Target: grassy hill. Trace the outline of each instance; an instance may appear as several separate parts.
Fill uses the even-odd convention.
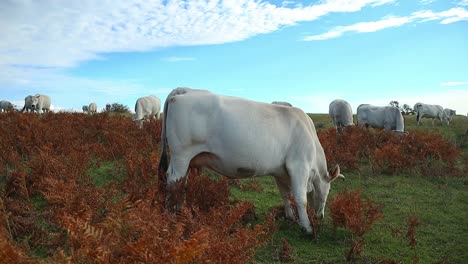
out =
[[[342,170],[347,179],[333,182],[327,204],[332,205],[336,199],[360,191],[359,199],[365,204],[373,204],[382,210],[383,218],[373,224],[360,240],[350,228],[334,227],[331,208],[325,209],[325,219],[319,224],[317,240],[305,236],[296,223],[290,224],[278,213],[274,222],[268,215],[283,204],[272,176],[230,182],[209,172],[210,177],[197,174],[189,180],[187,191],[188,208],[177,214],[169,214],[162,205],[163,193],[158,187],[157,172],[160,151],[161,121],[152,121],[140,129],[127,116],[102,114],[91,115],[59,113],[40,116],[32,114],[10,113],[0,115],[0,205],[0,262],[19,263],[104,263],[153,262],[166,263],[177,258],[180,263],[242,263],[246,261],[258,263],[345,263],[351,249],[356,242],[361,243],[360,254],[355,254],[354,261],[360,263],[464,263],[468,261],[468,224],[467,117],[457,115],[450,126],[437,124],[433,128],[428,119],[425,126],[417,126],[414,116],[405,117],[406,129],[417,142],[404,141],[373,130],[354,130],[375,141],[387,139],[393,148],[398,142],[417,143],[416,151],[423,150],[440,137],[427,135],[440,135],[451,143],[434,146],[457,147],[459,151],[445,152],[434,149],[422,161],[436,164],[414,164],[427,170],[401,170],[405,173],[376,169],[370,155],[359,159],[357,167]],[[310,114],[320,134],[333,131],[328,114]],[[457,153],[456,165],[457,171],[444,171],[446,159],[440,153]],[[269,240],[272,225],[277,225],[278,229]],[[341,142],[343,150],[353,142]],[[325,139],[335,142],[337,137],[333,136]],[[360,205],[358,213],[366,208]]]

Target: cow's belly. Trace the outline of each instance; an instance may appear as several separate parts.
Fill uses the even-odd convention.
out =
[[[266,161],[262,157],[252,158],[248,158],[248,156],[240,157],[234,157],[231,155],[227,155],[219,156],[209,152],[205,152],[199,154],[192,159],[189,166],[197,168],[205,167],[227,177],[239,179],[244,178],[249,178],[268,175],[281,175],[285,173],[285,165],[281,162]]]

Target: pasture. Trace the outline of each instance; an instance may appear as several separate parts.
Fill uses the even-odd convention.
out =
[[[331,208],[327,207],[324,220],[319,224],[317,238],[313,239],[304,235],[297,224],[288,223],[281,215],[281,201],[276,185],[271,177],[233,181],[217,177],[208,172],[191,175],[187,188],[187,207],[177,214],[167,214],[163,207],[163,191],[158,184],[157,173],[160,151],[160,121],[152,121],[140,129],[127,117],[105,114],[90,115],[61,113],[39,116],[32,114],[9,113],[0,115],[0,149],[0,258],[9,262],[50,263],[164,263],[246,263],[345,263],[349,261],[364,263],[460,263],[468,261],[468,224],[468,150],[468,117],[456,116],[450,127],[440,125],[437,120],[434,129],[429,119],[424,119],[425,126],[417,127],[415,116],[405,116],[405,129],[411,133],[404,139],[395,138],[382,132],[355,129],[349,135],[353,142],[344,142],[331,132],[331,120],[327,114],[311,114],[326,151],[348,151],[347,145],[357,148],[338,157],[347,163],[342,172],[347,178],[333,182],[327,205],[331,205],[335,198],[360,189],[359,198],[380,208],[382,217],[369,222],[370,228],[359,237],[347,227],[335,227]],[[349,253],[353,245],[360,252]],[[413,153],[421,153],[422,158],[414,157]],[[406,148],[396,147],[403,142]],[[378,145],[384,140],[387,145]]]

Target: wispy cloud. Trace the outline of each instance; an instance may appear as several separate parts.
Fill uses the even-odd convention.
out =
[[[466,6],[468,6],[468,0],[462,0],[458,2],[457,5]]]
[[[176,0],[170,1],[147,1],[127,0],[105,1],[84,0],[78,2],[45,0],[40,2],[34,1],[0,1],[0,23],[2,27],[2,40],[0,44],[0,64],[9,65],[14,64],[53,67],[71,67],[88,60],[99,59],[101,53],[130,51],[144,51],[162,47],[217,44],[240,41],[259,34],[270,33],[283,27],[293,25],[302,21],[311,21],[333,12],[356,12],[367,6],[376,6],[394,2],[396,0],[359,0],[349,1],[335,0],[321,1],[315,5],[290,7],[278,6],[265,1],[249,0],[202,1],[189,0],[185,1]]]
[[[266,34],[303,21],[313,21],[331,13],[357,12],[366,7],[374,7],[395,2],[397,0],[355,0],[351,1],[335,0],[319,1],[313,5],[301,5],[296,1],[284,1],[276,5],[264,0],[227,0],[221,1],[177,0],[165,1],[155,0],[151,1],[129,0],[101,1],[90,0],[76,1],[63,1],[46,0],[42,1],[0,1],[0,23],[1,27],[0,46],[0,87],[7,87],[13,83],[15,87],[28,87],[32,84],[49,82],[52,86],[73,87],[73,82],[67,82],[71,77],[65,74],[63,69],[77,66],[86,61],[105,59],[105,53],[146,51],[168,47],[219,44],[241,41],[260,34]],[[189,61],[196,58],[180,57],[172,57],[164,59],[169,62]],[[75,83],[89,83],[93,80],[79,79]],[[112,83],[107,90],[115,89],[120,84]],[[54,81],[45,80],[43,73],[50,79],[55,77]]]
[[[196,59],[192,57],[166,57],[161,59],[162,61],[173,62],[192,61],[193,61]]]
[[[445,82],[441,83],[441,86],[447,87],[450,86],[459,86],[468,85],[468,82],[452,81],[448,81],[450,82]]]
[[[432,3],[436,1],[437,0],[420,0],[420,3],[424,5],[427,5]]]
[[[304,37],[303,40],[305,41],[324,40],[339,37],[348,32],[365,33],[379,31],[388,28],[397,27],[411,23],[419,23],[436,20],[439,20],[441,24],[448,24],[464,20],[468,20],[468,11],[463,8],[453,8],[449,10],[441,12],[435,12],[428,10],[413,12],[410,16],[400,17],[391,16],[382,18],[381,20],[366,22],[361,22],[347,26],[342,26],[336,27],[327,32],[321,34],[308,36]]]

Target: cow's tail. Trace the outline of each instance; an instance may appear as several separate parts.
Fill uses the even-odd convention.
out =
[[[140,99],[138,99],[135,104],[135,114],[134,121],[135,121],[139,120],[143,118],[142,115],[143,115],[141,103]]]
[[[413,109],[416,113],[416,120],[419,125],[419,119],[420,115],[419,110],[419,106],[417,105],[416,104],[415,109]]]
[[[167,146],[166,126],[168,107],[168,103],[169,97],[168,97],[165,102],[163,112],[162,128],[161,135],[161,154],[159,166],[159,174],[158,172],[159,180],[160,184],[166,185],[167,179],[167,175],[166,175],[168,168]]]
[[[404,119],[400,111],[399,110],[395,112],[397,113],[396,117],[397,115],[396,122],[396,130],[399,131],[404,132]]]
[[[161,134],[161,152],[158,170],[158,182],[157,186],[159,195],[156,196],[160,204],[165,208],[167,205],[168,194],[167,193],[167,177],[168,163],[167,146],[166,129],[167,111],[168,107],[168,103],[167,98],[164,107]],[[153,199],[153,204],[155,201]]]

